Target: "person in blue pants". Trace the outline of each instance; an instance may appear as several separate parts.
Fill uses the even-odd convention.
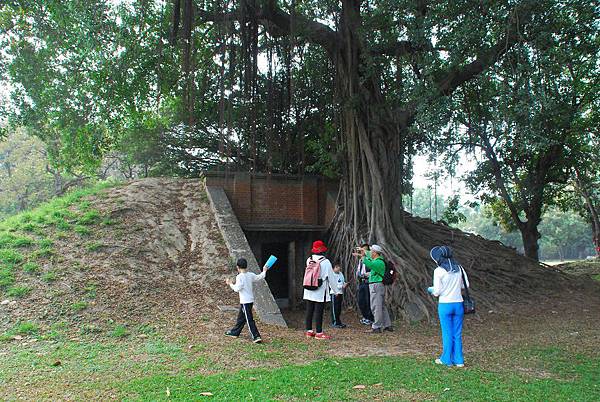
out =
[[[469,282],[466,273],[460,264],[453,258],[452,251],[449,246],[437,246],[431,249],[430,255],[437,265],[434,271],[433,280],[433,286],[427,289],[429,293],[438,298],[438,311],[442,335],[442,342],[443,350],[441,356],[434,362],[448,366],[464,367],[464,362],[462,338],[462,333],[464,313],[462,291],[465,286],[469,287]]]

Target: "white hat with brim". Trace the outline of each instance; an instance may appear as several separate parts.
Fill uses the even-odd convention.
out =
[[[372,251],[375,251],[376,253],[381,254],[383,253],[383,248],[378,245],[375,244],[370,247],[371,252]]]

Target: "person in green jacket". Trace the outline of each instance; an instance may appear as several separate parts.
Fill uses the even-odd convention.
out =
[[[371,329],[366,332],[373,333],[380,333],[383,331],[393,331],[391,320],[385,302],[385,287],[382,282],[384,274],[386,269],[383,257],[383,249],[377,245],[372,245],[369,251],[363,252],[363,261],[368,270],[370,270],[369,283],[370,298],[371,308],[374,318]]]

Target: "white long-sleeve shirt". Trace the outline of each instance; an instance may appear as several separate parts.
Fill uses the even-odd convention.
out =
[[[344,290],[345,278],[342,272],[337,273],[334,271],[332,271],[332,277],[330,281],[331,289],[330,293],[340,295],[338,294],[343,294]]]
[[[322,286],[315,290],[310,290],[304,289],[303,299],[312,301],[317,302],[330,302],[330,294],[331,280],[333,271],[331,263],[328,259],[324,258],[320,264],[320,278],[323,282]],[[317,255],[312,255],[312,258],[316,260],[324,257],[323,256]]]
[[[461,271],[452,273],[446,271],[443,267],[438,267],[434,270],[433,281],[433,290],[432,294],[437,297],[439,297],[439,303],[446,303],[463,302],[462,292],[461,291],[464,287],[462,282]],[[466,272],[460,268],[464,274],[467,287],[469,287],[469,281]]]
[[[253,283],[262,279],[266,278],[266,270],[257,275],[257,274],[250,272],[239,273],[236,277],[236,282],[229,285],[233,290],[239,293],[240,304],[254,303]]]

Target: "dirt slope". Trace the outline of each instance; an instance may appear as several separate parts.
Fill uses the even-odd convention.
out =
[[[43,327],[58,323],[70,326],[75,325],[85,331],[94,331],[120,323],[131,326],[147,323],[165,323],[188,326],[201,323],[205,326],[215,319],[216,305],[235,302],[222,279],[228,274],[233,274],[228,255],[200,181],[161,178],[136,181],[86,197],[77,205],[71,205],[68,209],[76,215],[82,204],[87,210],[97,211],[99,216],[87,231],[60,230],[51,224],[27,235],[37,241],[41,238],[51,239],[53,246],[51,256],[36,258],[42,272],[31,275],[16,267],[14,271],[16,284],[30,288],[29,293],[21,298],[7,297],[7,291],[2,296],[3,303],[0,307],[0,332],[6,331],[18,322],[31,321],[39,324]],[[20,250],[25,257],[24,262],[34,260],[34,246]],[[51,281],[43,281],[49,271],[56,277]]]

